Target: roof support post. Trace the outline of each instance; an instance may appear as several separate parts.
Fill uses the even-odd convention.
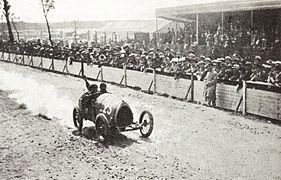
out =
[[[199,42],[199,21],[198,23],[199,20],[198,13],[196,13],[196,43],[198,46]]]
[[[253,40],[253,10],[251,10],[250,24],[250,29],[251,27],[250,31],[251,35],[251,40],[250,45]]]
[[[176,28],[175,31],[174,44],[176,44],[178,36],[178,16],[176,16],[175,23]]]
[[[222,34],[224,34],[224,13],[222,11],[221,16],[222,31]]]
[[[158,30],[159,32],[158,18],[156,15],[156,27],[155,40],[155,47],[158,48],[158,37],[159,33]]]

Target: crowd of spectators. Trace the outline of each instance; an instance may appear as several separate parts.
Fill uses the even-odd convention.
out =
[[[208,48],[210,52],[214,53],[216,57],[221,56],[226,56],[232,54],[236,51],[239,51],[242,56],[244,56],[250,52],[259,52],[259,55],[263,58],[267,58],[280,55],[281,41],[281,34],[279,25],[271,27],[270,30],[255,29],[251,29],[243,24],[239,20],[224,24],[224,28],[219,22],[212,31],[212,28],[204,26],[200,28],[198,36],[198,43],[197,41],[195,28],[193,24],[188,23],[183,25],[185,27],[178,27],[176,31],[174,28],[168,28],[166,33],[162,34],[160,40],[161,44],[183,44],[188,47],[196,45],[200,45]]]
[[[164,49],[145,49],[143,48],[137,49],[131,44],[125,44],[122,46],[117,46],[110,44],[101,45],[93,43],[89,45],[88,43],[78,43],[74,44],[70,47],[61,43],[52,47],[46,44],[42,44],[39,40],[34,42],[23,42],[12,44],[1,41],[0,44],[0,50],[3,52],[12,52],[18,54],[23,54],[33,56],[39,56],[67,61],[70,65],[74,62],[79,62],[83,61],[89,65],[97,64],[107,66],[122,68],[125,64],[128,69],[142,71],[146,68],[152,68],[156,70],[158,74],[162,74],[172,76],[176,79],[183,78],[189,78],[193,72],[195,80],[203,80],[206,74],[206,66],[212,64],[215,70],[218,74],[218,82],[222,82],[227,83],[232,82],[236,83],[244,80],[268,83],[273,86],[281,87],[281,61],[262,58],[258,55],[252,57],[248,56],[243,57],[238,53],[230,54],[224,57],[216,58],[205,57],[204,55],[198,56],[191,50],[184,52],[186,53],[177,52],[167,47]]]

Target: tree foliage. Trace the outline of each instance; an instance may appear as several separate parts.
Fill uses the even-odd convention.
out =
[[[11,6],[7,0],[3,0],[3,5],[4,15],[6,18],[6,19],[8,30],[10,42],[14,43],[12,42],[14,42],[14,38],[12,30],[10,20],[10,16],[9,18],[10,14],[10,10]]]
[[[55,1],[53,0],[41,0],[41,2],[43,10],[44,15],[47,16],[49,12],[51,9],[55,9],[55,5],[54,7]]]

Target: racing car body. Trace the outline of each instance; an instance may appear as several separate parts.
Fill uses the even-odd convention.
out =
[[[89,120],[94,122],[96,129],[97,133],[101,135],[104,139],[108,138],[109,133],[112,128],[116,129],[120,131],[126,131],[137,130],[139,129],[143,137],[148,137],[152,133],[153,125],[153,117],[150,112],[145,110],[141,114],[138,122],[134,122],[133,112],[129,106],[125,101],[114,95],[110,93],[104,93],[100,94],[92,104],[87,115],[83,114],[81,110],[81,103],[79,99],[78,107],[75,107],[73,111],[73,118],[74,124],[79,130],[81,133],[83,126],[83,120]]]
[[[116,126],[120,128],[128,126],[133,123],[133,114],[128,104],[123,100],[122,100],[115,96],[109,93],[106,93],[99,96],[94,104],[96,114],[98,114],[102,113],[105,115],[109,122],[109,124]]]

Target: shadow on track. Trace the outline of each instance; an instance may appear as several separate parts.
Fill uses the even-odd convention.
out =
[[[96,130],[94,126],[89,126],[91,127],[85,127],[82,129],[82,133],[81,133],[76,129],[72,131],[72,134],[75,136],[79,136],[87,139],[92,141],[96,141],[95,145],[98,147],[104,147],[108,148],[110,146],[114,146],[118,147],[125,148],[132,145],[136,143],[139,144],[141,143],[137,140],[135,140],[126,136],[122,134],[116,130],[111,130],[111,133],[107,142],[105,142],[97,135]],[[150,142],[150,140],[145,138],[141,139],[144,140],[146,142]]]

